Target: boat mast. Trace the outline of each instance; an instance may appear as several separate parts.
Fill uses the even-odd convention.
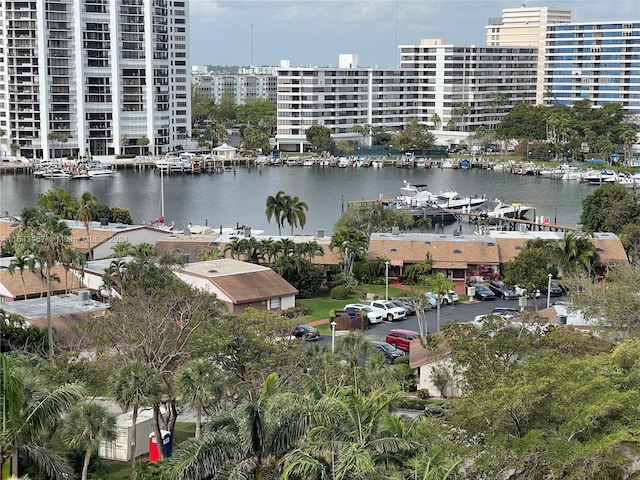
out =
[[[164,169],[160,167],[161,181],[161,187],[160,191],[161,195],[161,217],[163,218],[162,222],[164,223],[164,197],[163,178],[163,173]]]

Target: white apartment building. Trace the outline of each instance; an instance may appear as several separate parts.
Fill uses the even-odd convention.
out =
[[[536,96],[536,104],[542,104],[545,92],[544,81],[546,46],[546,34],[548,26],[571,23],[571,11],[552,7],[528,7],[522,3],[521,7],[503,9],[501,18],[490,18],[486,29],[486,46],[529,46],[538,48]]]
[[[369,125],[381,127],[386,131],[399,131],[412,119],[420,119],[420,80],[416,69],[395,69],[361,68],[357,66],[357,56],[341,56],[341,64],[350,67],[292,67],[287,61],[283,61],[277,71],[277,123],[276,148],[285,151],[304,152],[306,143],[306,129],[314,125],[321,125],[329,129],[335,142],[361,139],[353,130],[355,125]]]
[[[169,151],[183,139],[189,137],[191,132],[188,18],[188,0],[76,0],[18,1],[0,0],[0,126],[1,134],[0,155],[17,154],[30,158],[48,159],[55,156],[113,155],[123,153],[163,153]]]
[[[419,45],[400,45],[401,70],[415,72],[420,80],[419,109],[421,121],[432,126],[437,130],[446,129],[452,119],[456,131],[473,132],[481,126],[487,129],[494,129],[502,117],[508,113],[515,104],[524,102],[533,104],[535,100],[537,48],[527,47],[462,46],[447,44],[442,39],[422,39]],[[436,126],[432,120],[435,113],[441,121]]]
[[[601,106],[607,103],[619,103],[631,114],[640,115],[640,20],[630,21],[577,23],[549,26],[546,35],[546,50],[544,83],[545,91],[550,92],[549,102],[570,105],[579,100],[588,99],[596,106]]]
[[[192,68],[192,83],[200,92],[213,96],[215,103],[219,105],[224,94],[231,95],[236,105],[244,105],[247,101],[258,100],[272,100],[275,104],[277,97],[277,83],[275,67],[247,68],[239,69],[238,73],[220,73],[210,72],[202,67]]]

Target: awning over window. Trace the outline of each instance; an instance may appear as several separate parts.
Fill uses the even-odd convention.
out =
[[[391,260],[390,264],[393,266],[397,266],[402,267],[404,264],[403,260]]]

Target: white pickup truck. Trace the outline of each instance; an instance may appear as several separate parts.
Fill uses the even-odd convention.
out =
[[[369,306],[375,310],[381,313],[383,318],[390,322],[397,320],[403,320],[406,316],[406,310],[402,308],[397,306],[393,303],[389,301],[383,300],[375,300],[373,301],[361,302],[364,304]]]

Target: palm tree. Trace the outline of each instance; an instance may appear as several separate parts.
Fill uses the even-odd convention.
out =
[[[439,115],[436,113],[434,113],[430,118],[431,122],[434,124],[434,128],[437,129],[439,124],[441,123],[441,119]]]
[[[106,408],[93,402],[84,402],[73,408],[65,419],[62,428],[62,433],[67,444],[72,448],[80,451],[84,453],[82,473],[81,480],[87,480],[88,476],[88,469],[92,455],[97,451],[101,441],[104,440],[110,442],[115,441],[117,437],[115,417],[109,414]]]
[[[371,138],[372,130],[373,129],[372,125],[368,124],[357,124],[359,125],[354,125],[352,128],[352,132],[353,132],[359,135],[364,139],[368,139]],[[370,142],[364,142],[369,145],[370,145]]]
[[[282,249],[282,243],[279,241],[275,241],[270,238],[261,240],[261,250],[266,261],[268,265],[272,265],[275,259]]]
[[[134,251],[134,246],[130,242],[124,241],[123,242],[119,242],[114,245],[111,249],[114,255],[118,258],[122,258],[131,255]]]
[[[208,247],[204,248],[199,252],[197,257],[199,261],[205,261],[216,260],[222,257],[222,253],[219,247],[214,246],[212,247]]]
[[[239,239],[235,238],[231,242],[227,244],[224,250],[225,256],[228,251],[232,259],[237,258],[239,259],[243,252],[243,245],[241,244]]]
[[[369,239],[365,234],[358,230],[349,228],[343,228],[336,231],[332,237],[329,246],[330,250],[339,249],[343,265],[343,273],[348,274],[352,274],[354,263],[365,255],[367,251],[369,243]]]
[[[411,439],[398,437],[396,429],[389,429],[392,405],[404,395],[398,392],[376,390],[364,395],[356,387],[344,386],[325,394],[316,404],[314,415],[314,423],[300,443],[300,447],[284,457],[285,468],[282,476],[294,475],[298,478],[348,480],[390,478],[384,474],[392,467],[396,471],[403,461],[403,457],[417,453],[421,444]]]
[[[40,267],[44,268],[47,292],[47,319],[49,354],[52,358],[54,351],[51,309],[51,269],[60,258],[70,239],[71,232],[66,223],[54,216],[45,215],[34,219],[20,234],[24,239],[17,250],[15,255],[33,255],[38,261]]]
[[[132,410],[132,440],[129,446],[129,454],[131,469],[131,480],[135,480],[136,444],[136,431],[138,414],[140,407],[154,403],[161,394],[162,390],[160,377],[156,371],[149,365],[139,360],[136,360],[121,367],[116,374],[112,387],[113,397],[114,399],[124,411]],[[162,442],[158,441],[159,449]]]
[[[64,412],[84,398],[86,390],[79,384],[68,384],[53,386],[45,381],[42,375],[43,366],[23,355],[0,354],[2,377],[0,385],[0,395],[2,419],[2,428],[0,440],[0,451],[2,466],[2,479],[9,478],[9,463],[12,476],[18,477],[19,455],[28,457],[31,464],[49,477],[62,480],[72,474],[72,470],[63,458],[43,446],[41,440],[44,435],[50,435]]]
[[[147,261],[157,254],[154,246],[149,243],[144,242],[133,247],[133,256],[138,260],[143,263]]]
[[[88,251],[90,260],[94,259],[91,243],[91,236],[90,229],[93,216],[99,201],[97,197],[93,196],[90,192],[85,191],[80,198],[76,219],[84,224],[87,237]]]
[[[286,195],[284,191],[278,191],[275,196],[271,196],[267,197],[266,202],[266,214],[269,224],[273,216],[278,225],[278,235],[281,236],[282,235],[281,230],[284,224],[283,214],[286,202]]]
[[[285,219],[291,227],[291,234],[293,237],[295,227],[299,225],[303,230],[306,223],[306,211],[308,211],[308,205],[304,202],[299,200],[298,196],[291,197],[286,195],[285,200],[285,206],[283,210],[283,223]]]
[[[573,233],[566,233],[562,241],[558,244],[554,244],[552,251],[558,263],[558,276],[561,277],[566,273],[575,273],[582,271],[590,274],[598,259],[598,255],[592,242],[585,236]]]
[[[274,373],[266,378],[263,389],[259,397],[232,409],[220,410],[211,415],[201,438],[183,442],[173,455],[165,461],[170,474],[178,479],[211,478],[224,471],[226,478],[252,478],[256,480],[263,480],[265,468],[276,468],[284,454],[291,450],[307,429],[308,419],[304,406],[294,394],[276,394],[278,378]]]
[[[192,360],[186,363],[179,368],[174,379],[174,386],[176,390],[178,399],[191,405],[196,411],[196,423],[195,438],[197,439],[201,437],[202,409],[217,403],[225,392],[227,379],[226,376],[212,362],[201,360]]]
[[[23,291],[25,301],[27,298],[27,291],[26,282],[24,276],[24,272],[25,268],[29,269],[32,272],[34,272],[35,266],[33,261],[31,257],[26,255],[20,255],[13,258],[10,262],[8,266],[8,271],[12,276],[15,272],[16,268],[20,271],[21,280],[23,285]]]

